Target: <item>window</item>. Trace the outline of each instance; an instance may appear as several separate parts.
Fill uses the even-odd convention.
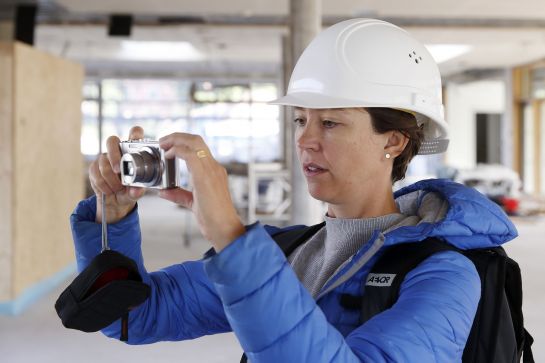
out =
[[[83,119],[81,145],[82,153],[89,156],[98,154],[100,101],[102,105],[102,149],[106,148],[105,142],[108,136],[116,135],[125,140],[132,126],[139,125],[143,127],[147,138],[155,139],[173,132],[188,132],[202,135],[219,162],[276,161],[281,155],[279,115],[278,107],[266,103],[276,98],[277,91],[275,83],[245,83],[229,84],[206,81],[193,82],[177,80],[143,79],[106,79],[101,81],[87,81],[84,86],[84,100],[82,104]]]

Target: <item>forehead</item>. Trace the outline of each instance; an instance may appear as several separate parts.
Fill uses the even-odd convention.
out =
[[[303,114],[312,113],[320,115],[325,114],[331,115],[333,114],[341,116],[353,116],[360,117],[364,114],[367,114],[366,110],[363,107],[359,108],[331,108],[315,109],[299,107],[294,107],[294,111],[299,114]]]
[[[298,106],[294,107],[294,110],[302,112],[346,112],[352,109],[348,108],[309,108],[297,107]]]

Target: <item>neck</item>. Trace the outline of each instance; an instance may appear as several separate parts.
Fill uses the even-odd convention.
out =
[[[392,191],[390,186],[387,190],[380,193],[374,192],[358,198],[353,198],[350,200],[343,203],[329,203],[327,213],[329,217],[351,219],[360,219],[377,217],[400,212],[395,202]]]

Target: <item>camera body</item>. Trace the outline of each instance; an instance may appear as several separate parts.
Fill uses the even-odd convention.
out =
[[[166,159],[164,150],[160,148],[158,141],[144,139],[139,140],[121,141],[120,146],[122,157],[120,162],[121,180],[122,184],[126,186],[130,186],[159,189],[167,189],[179,186],[179,170],[176,158]]]

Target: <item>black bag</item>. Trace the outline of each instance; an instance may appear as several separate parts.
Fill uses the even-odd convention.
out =
[[[464,363],[485,362],[504,363],[519,362],[523,356],[523,362],[534,362],[531,347],[533,340],[529,333],[524,329],[522,307],[522,284],[519,266],[515,261],[509,258],[501,247],[482,249],[460,250],[447,243],[435,238],[430,238],[420,242],[400,244],[388,248],[375,264],[367,277],[364,297],[345,295],[341,296],[341,304],[347,308],[361,309],[361,324],[365,322],[377,314],[391,307],[397,300],[400,287],[407,273],[413,269],[424,260],[434,254],[443,251],[455,251],[463,254],[473,262],[481,278],[481,297],[471,331],[465,347],[462,359]],[[380,279],[390,275],[392,280],[382,284]]]
[[[113,250],[105,250],[94,258],[85,270],[81,272],[61,294],[55,304],[55,308],[63,324],[67,328],[80,330],[86,332],[95,332],[106,327],[121,318],[121,333],[120,340],[128,341],[128,314],[130,310],[144,302],[150,295],[150,286],[143,283],[135,262],[131,259]]]
[[[388,248],[375,264],[369,274],[366,281],[377,279],[370,285],[365,286],[365,295],[357,296],[342,294],[340,304],[347,309],[357,309],[361,311],[361,320],[362,324],[377,314],[391,307],[397,300],[401,284],[407,273],[433,254],[448,250],[462,253],[474,263],[481,279],[481,297],[469,337],[464,350],[462,361],[466,363],[489,363],[518,362],[522,359],[526,363],[534,362],[531,347],[534,338],[524,329],[522,307],[522,283],[519,265],[507,256],[502,247],[462,251],[441,240],[431,238],[421,242],[400,244]],[[288,231],[272,237],[287,256],[325,225],[325,222],[309,227]],[[242,356],[241,363],[247,362],[246,355]]]

